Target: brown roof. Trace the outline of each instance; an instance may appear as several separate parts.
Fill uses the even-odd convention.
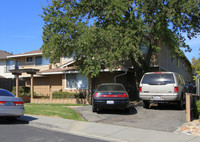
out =
[[[42,54],[42,50],[35,50],[28,52],[19,54],[11,55],[6,58],[13,58],[27,56],[31,56],[35,54],[36,55],[40,54],[38,55]]]
[[[12,55],[12,54],[5,51],[0,50],[0,59],[6,59],[7,56]]]
[[[68,67],[64,68],[57,68],[46,70],[40,71],[39,74],[42,73],[42,74],[49,73],[62,72],[64,73],[66,71],[74,71],[78,68],[74,67]]]
[[[34,50],[32,51],[19,54],[15,54],[18,55],[22,55],[31,54],[42,53],[42,50]]]

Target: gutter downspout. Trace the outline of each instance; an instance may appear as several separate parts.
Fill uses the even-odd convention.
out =
[[[122,76],[127,74],[127,70],[122,74],[116,75],[114,78],[114,83],[116,83],[116,81],[117,77]]]

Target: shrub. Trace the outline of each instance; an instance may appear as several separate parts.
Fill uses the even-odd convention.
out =
[[[54,92],[52,96],[53,96],[53,99],[58,99],[71,98],[85,98],[83,94],[84,93],[76,93],[62,92]]]
[[[200,116],[200,100],[199,100],[196,102],[197,110]]]
[[[30,96],[30,87],[19,86],[19,96]],[[13,87],[12,92],[15,96],[16,94],[16,87]]]

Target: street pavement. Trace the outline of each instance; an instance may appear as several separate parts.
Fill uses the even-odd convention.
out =
[[[50,129],[53,130],[81,136],[92,138],[109,141],[117,141],[124,142],[122,141],[135,142],[186,142],[200,142],[200,137],[181,134],[176,134],[171,132],[167,132],[152,130],[148,130],[144,129],[125,126],[106,124],[90,122],[79,121],[64,119],[60,118],[43,116],[30,115],[26,115],[20,118],[21,121],[25,121],[29,123],[29,125],[46,129]]]

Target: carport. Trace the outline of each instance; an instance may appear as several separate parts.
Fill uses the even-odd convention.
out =
[[[31,99],[33,99],[34,89],[34,74],[40,70],[37,69],[17,69],[13,70],[10,70],[10,71],[14,76],[15,74],[16,80],[16,97],[19,97],[19,76],[23,74],[21,73],[26,73],[31,75],[31,84],[30,82],[31,90],[30,88],[31,92]]]

